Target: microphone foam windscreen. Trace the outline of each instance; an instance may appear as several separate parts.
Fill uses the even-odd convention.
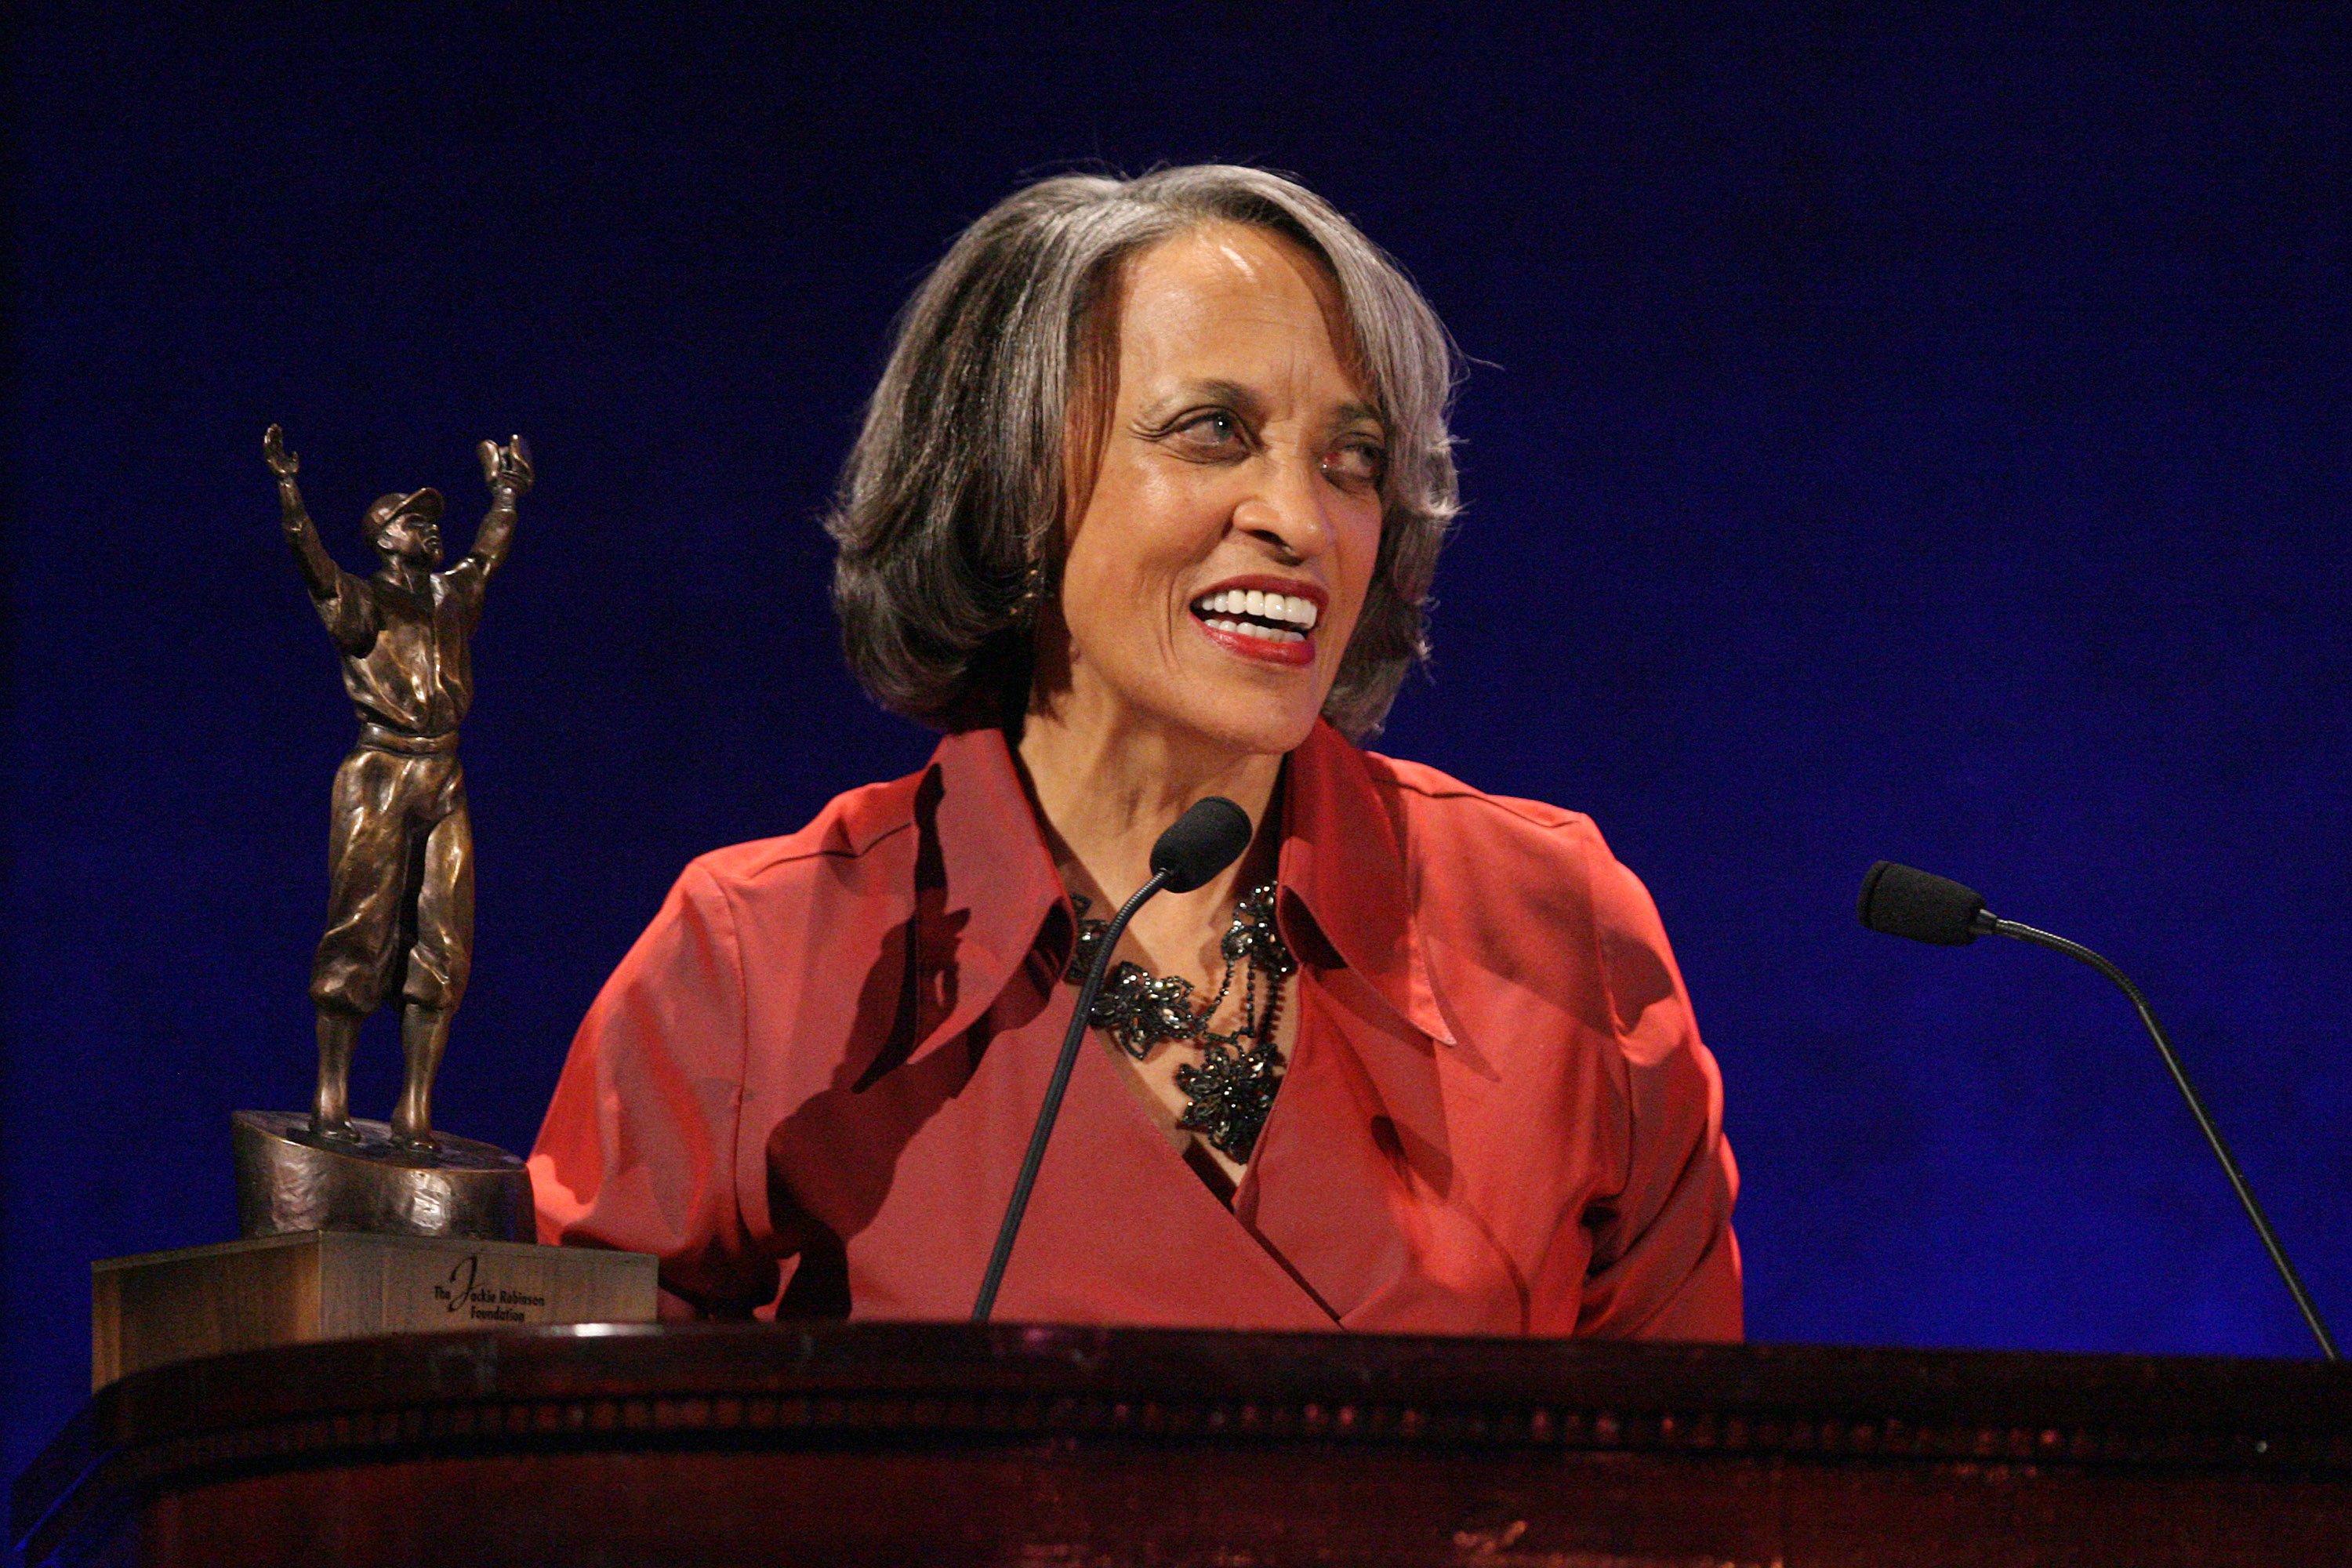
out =
[[[1974,923],[1986,906],[1984,899],[1972,889],[1948,879],[1891,862],[1880,861],[1870,867],[1862,887],[1859,904],[1860,923],[1874,931],[1939,945],[1966,945],[1980,935]]]
[[[1167,890],[1185,893],[1203,885],[1239,858],[1251,840],[1254,829],[1246,814],[1234,801],[1212,795],[1196,802],[1156,840],[1150,862],[1154,874],[1168,873]]]

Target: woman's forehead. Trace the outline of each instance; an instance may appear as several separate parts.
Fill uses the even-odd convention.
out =
[[[1230,379],[1251,374],[1331,383],[1321,389],[1357,402],[1370,401],[1348,363],[1352,342],[1339,294],[1321,261],[1287,237],[1255,226],[1220,222],[1188,230],[1140,252],[1127,268],[1118,320],[1121,381],[1210,373]]]

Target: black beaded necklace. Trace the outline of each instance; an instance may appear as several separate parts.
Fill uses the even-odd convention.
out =
[[[1104,1029],[1119,1047],[1139,1061],[1168,1041],[1199,1042],[1203,1055],[1201,1064],[1179,1066],[1174,1080],[1188,1100],[1177,1126],[1203,1134],[1211,1146],[1239,1163],[1247,1162],[1280,1086],[1284,1063],[1274,1040],[1283,981],[1297,971],[1297,962],[1283,941],[1275,920],[1276,886],[1270,882],[1253,889],[1238,901],[1231,925],[1219,942],[1226,971],[1215,994],[1203,1005],[1193,1002],[1194,984],[1181,975],[1155,976],[1141,964],[1122,961],[1109,972],[1089,1015],[1090,1025]],[[1078,921],[1077,940],[1065,980],[1080,984],[1109,922],[1084,918],[1089,900],[1073,896]],[[1207,1025],[1229,995],[1238,969],[1244,984],[1241,1021],[1228,1033],[1213,1032]]]

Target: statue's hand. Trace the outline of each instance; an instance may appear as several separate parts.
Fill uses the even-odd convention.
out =
[[[263,445],[265,460],[273,473],[281,479],[292,479],[299,470],[299,456],[286,449],[280,426],[273,423],[266,431]]]
[[[487,484],[494,489],[504,484],[519,496],[530,489],[534,478],[528,445],[520,436],[510,437],[509,443],[503,447],[491,440],[481,441],[478,448]]]

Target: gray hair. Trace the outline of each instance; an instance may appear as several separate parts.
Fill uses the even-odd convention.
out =
[[[1123,262],[1156,242],[1203,224],[1223,220],[1263,228],[1295,241],[1328,268],[1387,434],[1382,537],[1366,603],[1323,712],[1350,740],[1377,731],[1411,667],[1427,657],[1426,608],[1437,555],[1459,505],[1446,415],[1455,379],[1455,355],[1447,331],[1400,268],[1326,201],[1281,174],[1237,165],[1162,168],[1132,180],[1085,175],[1052,177],[1017,191],[969,226],[925,281],[898,320],[895,343],[824,522],[837,547],[833,594],[851,670],[882,707],[950,731],[1011,721],[1027,699],[1031,598],[1057,564],[1072,485],[1066,448],[1074,398],[1093,398],[1117,326],[1108,314]]]

